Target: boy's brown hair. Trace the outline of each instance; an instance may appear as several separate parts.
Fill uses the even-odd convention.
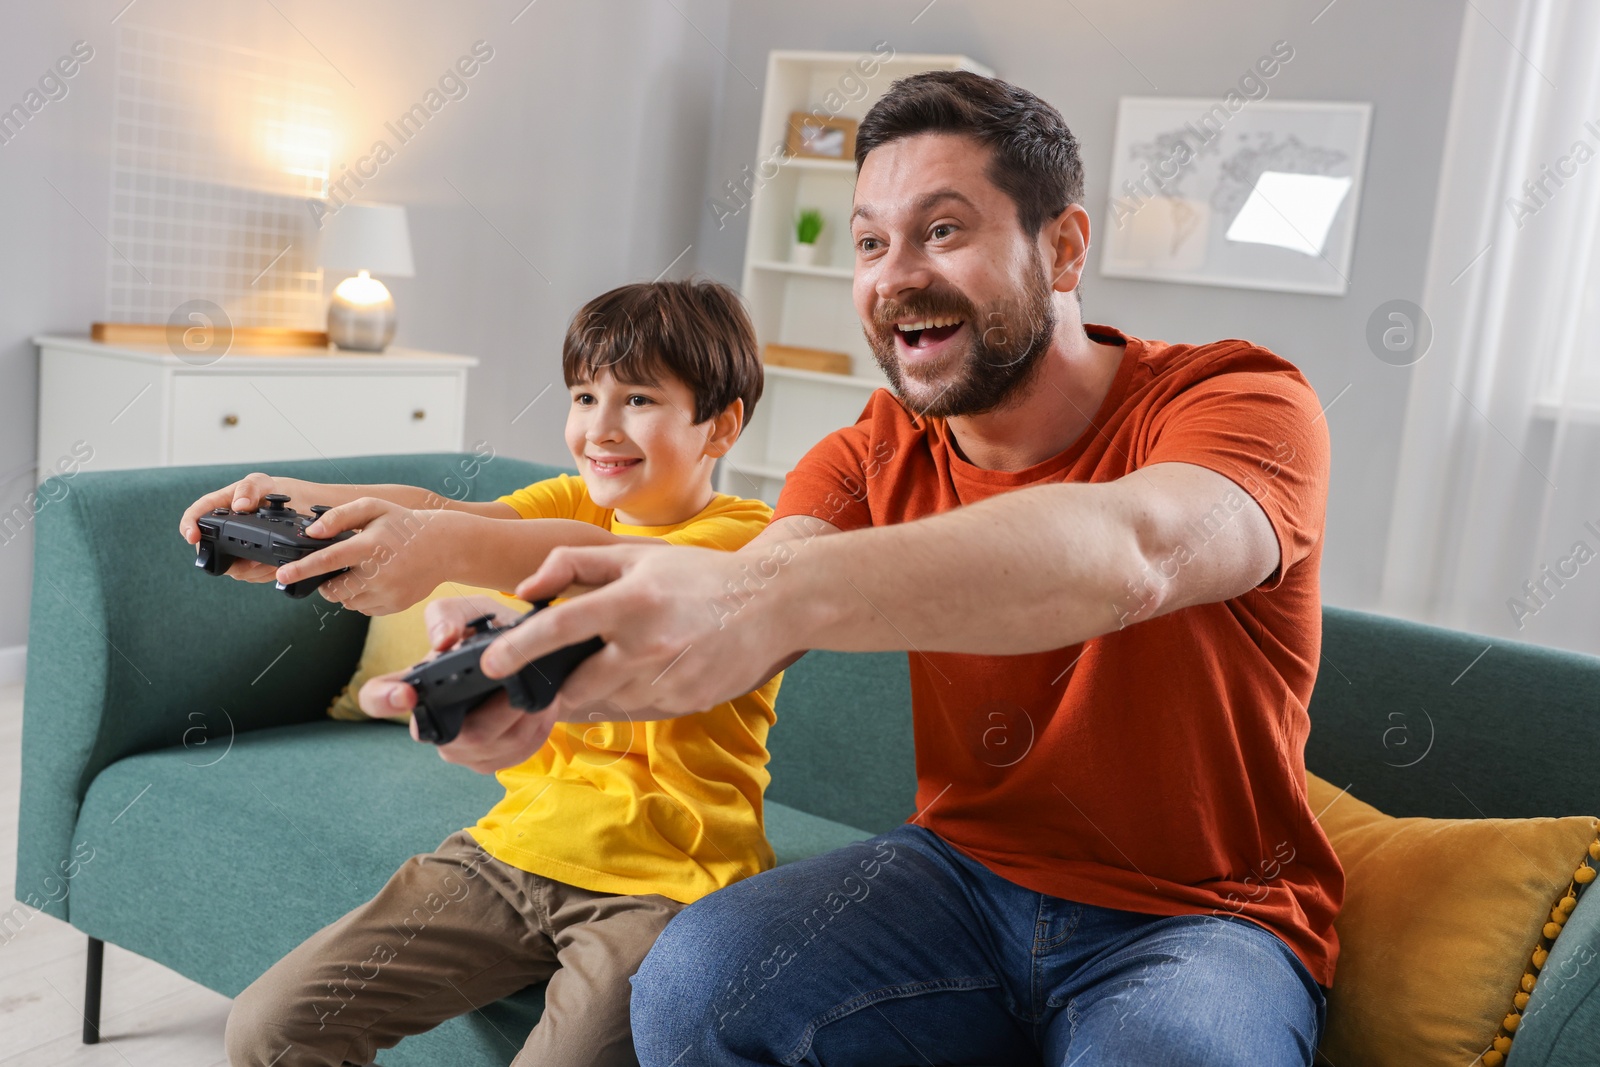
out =
[[[684,382],[695,396],[694,423],[702,423],[724,410],[737,398],[743,400],[743,426],[747,426],[763,390],[764,376],[752,325],[736,292],[718,282],[691,280],[625,284],[588,301],[571,320],[563,343],[562,358],[564,379],[568,387],[580,381],[592,381],[601,370],[628,384],[656,384],[665,373]]]

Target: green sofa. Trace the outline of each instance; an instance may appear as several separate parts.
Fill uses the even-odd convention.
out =
[[[301,601],[199,572],[175,528],[180,511],[194,498],[246,472],[241,466],[81,474],[53,488],[37,520],[24,727],[17,891],[90,937],[90,1021],[97,1017],[99,941],[113,941],[231,997],[307,935],[369,897],[403,860],[474,820],[496,800],[497,782],[445,763],[392,724],[331,722],[323,711],[354,670],[368,620],[314,597]],[[1600,790],[1589,771],[1600,745],[1600,660],[1498,642],[1481,660],[1482,638],[1328,608],[1308,761],[1313,770],[1394,815],[1519,817],[1600,812]],[[914,783],[908,682],[904,655],[811,653],[789,670],[781,692],[765,818],[779,862],[792,861],[889,828],[911,815]],[[1571,958],[1600,939],[1600,894],[1590,893],[1574,914],[1548,966],[1577,974],[1570,982],[1540,982],[1510,1067],[1572,1067],[1595,1062],[1594,1034],[1600,1031],[1600,968]],[[420,484],[450,496],[486,499],[555,473],[555,469],[497,457],[468,479],[470,456],[428,455],[277,464],[276,472],[315,479]],[[381,1057],[382,1064],[505,1064],[540,1013],[541,992],[533,988],[404,1042]]]

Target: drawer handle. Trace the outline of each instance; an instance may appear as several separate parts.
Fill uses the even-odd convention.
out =
[[[239,425],[239,417],[235,414],[226,414],[222,420],[223,426],[232,427]]]
[[[411,417],[413,421],[421,421],[425,419],[426,413],[424,409],[419,408],[412,410]]]

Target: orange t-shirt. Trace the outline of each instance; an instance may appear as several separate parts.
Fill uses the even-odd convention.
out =
[[[1195,464],[1222,474],[1262,506],[1282,550],[1279,570],[1257,588],[1224,602],[1192,606],[1058,650],[1014,656],[910,652],[918,788],[916,820],[998,875],[1031,890],[1092,905],[1158,915],[1236,913],[1282,937],[1320,985],[1331,987],[1338,946],[1333,922],[1343,897],[1344,874],[1307,801],[1304,753],[1321,636],[1319,572],[1329,467],[1328,438],[1315,393],[1291,362],[1239,339],[1196,346],[1141,340],[1104,326],[1085,326],[1095,340],[1125,345],[1120,369],[1092,424],[1066,451],[1021,471],[983,470],[964,459],[943,418],[915,419],[887,389],[875,392],[855,425],[832,433],[812,449],[787,477],[774,516],[815,515],[844,530],[906,522],[1037,483],[1107,482],[1161,461]],[[1243,495],[1224,499],[1186,541],[1195,553],[1244,505]],[[1131,585],[1122,611],[1132,615],[1151,586]],[[1155,565],[1171,575],[1185,560],[1177,553]]]

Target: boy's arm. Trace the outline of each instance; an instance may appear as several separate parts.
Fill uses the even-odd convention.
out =
[[[509,590],[540,565],[553,548],[564,546],[600,546],[630,543],[663,544],[660,538],[618,535],[586,522],[564,519],[522,519],[512,521],[456,510],[414,510],[377,498],[365,498],[331,509],[306,531],[313,536],[332,537],[346,530],[360,529],[356,536],[276,569],[276,579],[286,584],[347,567],[351,570],[321,585],[318,590],[325,598],[370,615],[391,614],[421,601],[439,585],[446,582]]]
[[[448,543],[451,574],[445,579],[501,590],[510,590],[541,564],[553,548],[570,545],[611,545],[627,543],[666,544],[664,540],[656,537],[616,534],[587,522],[569,519],[545,518],[504,522],[478,515],[444,513],[437,516],[445,521],[440,526],[440,539]]]
[[[254,511],[266,495],[277,493],[290,497],[290,505],[303,512],[318,504],[334,507],[349,504],[361,498],[378,498],[410,509],[445,509],[496,518],[517,518],[517,513],[510,506],[497,501],[477,502],[454,501],[424,488],[404,485],[363,485],[323,483],[257,473],[250,474],[237,482],[201,497],[185,511],[180,521],[180,533],[191,545],[199,541],[198,518],[217,508],[226,508],[237,511]]]

